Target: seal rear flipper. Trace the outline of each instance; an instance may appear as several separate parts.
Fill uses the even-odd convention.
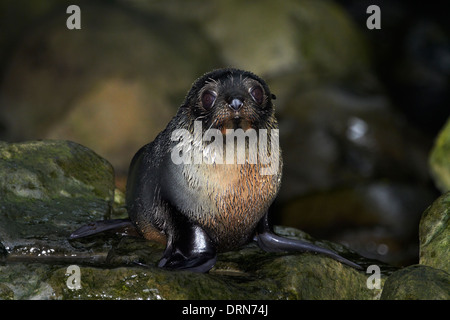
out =
[[[214,265],[217,258],[215,246],[206,232],[197,225],[188,223],[188,224],[183,226],[183,229],[173,234],[177,236],[173,240],[173,235],[168,237],[167,246],[162,259],[158,262],[158,267],[174,270],[186,270],[194,272],[205,273],[209,271]]]
[[[349,260],[344,258],[336,253],[334,251],[319,247],[310,243],[299,240],[294,239],[290,239],[279,236],[273,233],[265,232],[257,235],[257,243],[259,247],[265,251],[270,252],[279,252],[283,251],[298,252],[311,252],[323,254],[332,258],[340,262],[350,266],[357,269],[362,269],[361,266]]]
[[[81,227],[73,232],[69,237],[70,240],[89,236],[97,234],[102,232],[109,231],[123,232],[132,235],[139,235],[135,227],[129,219],[113,219],[111,220],[102,220],[90,223]]]
[[[349,266],[358,269],[362,269],[361,266],[339,255],[335,252],[331,250],[319,247],[313,244],[300,240],[285,238],[275,234],[270,228],[268,222],[267,214],[260,222],[258,229],[258,234],[255,236],[255,240],[261,249],[267,252],[280,252],[284,251],[291,252],[311,252],[323,254]]]

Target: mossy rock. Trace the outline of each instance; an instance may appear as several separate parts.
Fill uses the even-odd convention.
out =
[[[436,184],[439,189],[443,192],[450,191],[450,117],[437,137],[429,158],[430,170]]]
[[[114,184],[113,176],[114,174],[112,166],[104,159],[91,150],[75,142],[54,140],[41,140],[18,143],[12,143],[0,142],[0,166],[2,173],[0,180],[0,189],[7,198],[13,197],[18,198],[44,200],[66,197],[74,197],[86,195],[93,196],[110,201],[113,196]]]
[[[450,192],[447,192],[436,200],[423,214],[420,222],[419,229],[420,253],[420,264],[426,265],[443,270],[450,274],[450,222],[449,218],[450,214]]]
[[[238,250],[220,254],[216,265],[208,274],[199,274],[186,271],[169,271],[158,268],[156,265],[164,250],[163,246],[141,239],[126,237],[108,253],[108,258],[100,263],[89,265],[80,260],[78,264],[75,260],[66,263],[62,260],[53,264],[25,263],[0,266],[0,282],[8,283],[9,290],[5,289],[5,294],[10,298],[13,290],[14,299],[133,299],[170,300],[191,299],[195,300],[246,299],[254,300],[277,299],[378,299],[381,289],[370,290],[366,284],[368,276],[365,272],[356,270],[327,257],[310,253],[301,254],[265,253],[253,243]],[[81,289],[69,288],[67,284],[69,277],[67,270],[71,262],[80,266]],[[310,237],[296,229],[277,227],[277,231],[286,235],[298,234],[295,238],[306,240]],[[314,243],[339,250],[339,245],[313,241]],[[387,274],[382,274],[382,284],[385,280]],[[139,266],[136,261],[142,262],[145,266]],[[84,243],[96,241],[92,239]]]
[[[450,275],[444,271],[427,266],[417,265],[412,265],[401,270],[394,272],[386,281],[381,295],[381,299],[392,300],[450,300]]]
[[[114,174],[112,166],[104,159],[88,148],[70,141],[43,140],[18,143],[12,143],[0,142],[0,191],[2,195],[0,199],[0,256],[6,251],[9,256],[18,258],[26,256],[59,256],[73,251],[72,246],[68,243],[67,239],[71,232],[88,221],[104,219],[109,217],[114,198]]]

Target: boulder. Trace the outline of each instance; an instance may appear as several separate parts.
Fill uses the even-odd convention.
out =
[[[444,270],[448,273],[450,273],[450,198],[450,192],[447,192],[437,199],[423,214],[420,222],[419,229],[420,255],[419,263],[425,265]]]
[[[435,182],[436,186],[443,192],[450,191],[450,117],[447,122],[438,135],[435,140],[429,159],[430,170]]]
[[[450,300],[450,275],[445,271],[422,265],[412,265],[393,273],[385,282],[381,296],[381,299],[390,300]]]
[[[114,171],[110,164],[91,150],[74,142],[45,140],[19,143],[10,143],[0,142],[0,223],[0,255],[5,252],[7,261],[38,258],[42,260],[69,259],[74,250],[67,239],[72,231],[89,221],[109,218],[114,199]]]

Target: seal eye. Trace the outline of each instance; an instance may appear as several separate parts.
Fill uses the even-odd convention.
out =
[[[208,109],[212,107],[216,99],[216,94],[211,91],[206,91],[202,94],[201,103],[202,101],[202,106],[206,109]]]
[[[256,86],[250,90],[250,93],[252,97],[256,103],[261,104],[263,101],[263,96],[264,96],[262,88],[260,86]]]

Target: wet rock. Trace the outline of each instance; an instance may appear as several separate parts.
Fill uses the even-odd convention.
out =
[[[450,275],[445,271],[422,265],[412,265],[393,273],[385,282],[381,296],[381,299],[392,300],[446,300],[450,299]]]
[[[419,230],[420,252],[420,264],[429,266],[446,271],[448,273],[450,273],[450,221],[450,192],[447,192],[436,200],[423,214],[420,223]]]
[[[38,264],[17,264],[0,266],[0,283],[6,283],[9,290],[5,288],[10,298],[12,290],[15,299],[150,299],[158,300],[163,299],[376,299],[381,291],[367,289],[367,274],[341,264],[332,259],[320,255],[310,254],[287,254],[281,253],[273,254],[265,253],[253,244],[247,246],[239,250],[220,254],[216,266],[207,274],[199,274],[182,271],[168,271],[155,267],[165,248],[151,242],[140,239],[124,237],[109,253],[107,264],[92,266],[79,263],[81,285],[80,289],[68,288],[67,283],[68,276],[67,271],[68,263]],[[292,228],[277,227],[276,231],[281,234],[307,240],[312,239],[307,235]],[[358,257],[336,244],[310,240],[315,243],[340,251],[348,257]],[[368,264],[372,262],[359,257],[356,261]],[[146,267],[141,267],[132,261],[144,262]],[[382,284],[385,280],[386,275],[382,275]],[[97,237],[97,242],[103,240]]]
[[[44,264],[32,263],[22,264],[24,263],[15,263],[13,264],[0,266],[0,298],[11,300],[39,300],[55,298],[54,291],[47,281],[48,278],[51,274],[54,266]]]
[[[438,188],[443,192],[450,191],[450,117],[446,124],[442,129],[436,139],[433,148],[431,152],[429,161],[431,173]]]
[[[14,294],[13,290],[9,288],[6,284],[0,283],[0,300],[13,300],[14,298]]]
[[[0,157],[2,168],[1,184],[0,185],[4,199],[8,199],[14,197],[44,200],[61,197],[74,197],[85,194],[109,201],[113,199],[113,190],[114,186],[112,177],[114,173],[112,166],[104,159],[91,150],[77,143],[69,141],[44,140],[13,143],[0,142]]]
[[[108,218],[113,204],[114,194],[114,170],[108,162],[84,146],[68,141],[49,141],[34,141],[19,143],[10,143],[0,142],[0,194],[0,248],[7,252],[6,261],[19,260],[26,257],[50,261],[54,259],[70,259],[75,250],[66,239],[73,230],[89,221]]]
[[[152,267],[146,269],[138,268],[125,268],[105,269],[81,268],[82,282],[86,278],[84,288],[75,292],[68,289],[64,283],[63,270],[56,270],[53,280],[56,284],[55,294],[61,294],[63,298],[109,298],[116,299],[120,298],[163,299],[373,299],[374,292],[366,288],[366,276],[362,273],[340,267],[316,257],[305,257],[286,256],[275,258],[266,258],[260,270],[251,272],[229,267],[223,271],[217,268],[208,274],[194,274],[187,272],[170,272]],[[228,255],[232,257],[238,255],[245,255],[242,250]],[[318,273],[316,267],[323,262]]]

